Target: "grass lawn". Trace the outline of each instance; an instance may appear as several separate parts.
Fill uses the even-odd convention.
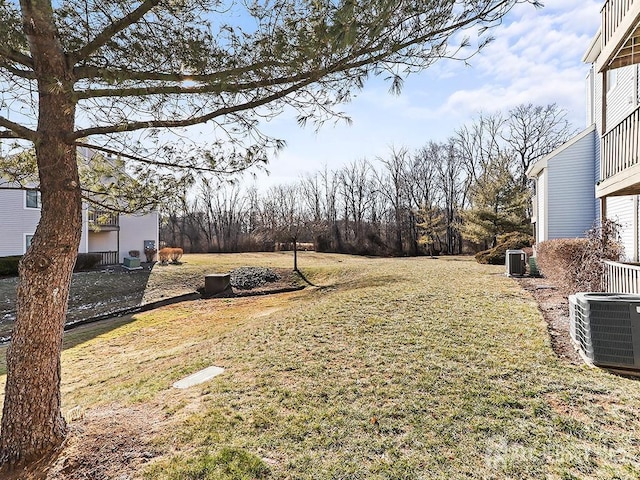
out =
[[[307,278],[320,287],[279,295],[188,302],[68,332],[63,357],[63,409],[70,421],[74,438],[66,452],[67,477],[92,464],[93,478],[117,478],[129,468],[140,479],[508,479],[640,479],[640,383],[585,366],[573,366],[554,357],[544,322],[533,299],[503,273],[504,267],[484,266],[463,258],[377,259],[301,252],[299,263]],[[292,258],[281,254],[251,254],[243,255],[194,255],[184,258],[190,266],[214,263],[221,271],[243,265],[288,267]],[[212,364],[227,370],[211,381],[183,391],[171,388],[174,381]]]

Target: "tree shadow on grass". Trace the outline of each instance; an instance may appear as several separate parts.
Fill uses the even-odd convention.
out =
[[[318,285],[316,285],[309,280],[303,273],[301,270],[297,269],[296,268],[295,272],[304,282],[311,286],[317,287],[316,286]]]
[[[106,333],[110,332],[135,321],[134,315],[126,315],[128,316],[115,317],[80,326],[69,331],[65,331],[63,343],[63,351],[74,347]],[[0,346],[0,375],[6,375],[6,353],[9,343],[6,343]]]
[[[120,266],[105,267],[100,270],[74,273],[70,291],[66,324],[73,324],[92,318],[98,318],[116,314],[124,310],[141,306],[151,272],[151,265],[145,265],[143,269],[129,271]],[[0,341],[7,341],[10,336],[15,318],[15,307],[17,278],[12,279],[3,279],[0,283],[0,292],[6,300],[0,307]]]

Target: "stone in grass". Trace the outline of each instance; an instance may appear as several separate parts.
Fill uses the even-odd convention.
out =
[[[173,387],[177,389],[185,389],[205,382],[219,375],[224,372],[224,368],[215,366],[211,366],[188,376],[183,379],[178,381],[173,384]]]

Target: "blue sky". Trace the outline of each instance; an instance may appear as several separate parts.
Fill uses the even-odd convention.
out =
[[[495,40],[467,65],[453,61],[443,61],[423,72],[407,78],[401,96],[388,94],[388,85],[380,81],[370,81],[351,103],[341,108],[354,120],[351,126],[341,123],[336,126],[327,123],[316,133],[312,125],[300,129],[292,115],[281,115],[266,125],[265,132],[287,141],[287,147],[269,163],[270,177],[260,172],[256,178],[259,186],[293,182],[305,174],[321,170],[326,164],[331,170],[361,158],[373,159],[388,154],[392,146],[418,149],[430,140],[444,141],[479,112],[506,111],[522,103],[546,104],[555,103],[567,110],[569,119],[577,129],[585,126],[585,82],[588,66],[580,61],[599,26],[602,0],[543,0],[544,8],[537,9],[528,4],[518,5],[493,32]]]

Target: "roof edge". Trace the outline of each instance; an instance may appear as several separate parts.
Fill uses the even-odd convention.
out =
[[[602,50],[602,46],[601,39],[602,31],[600,27],[597,32],[591,41],[588,48],[583,56],[582,61],[584,63],[595,63]]]
[[[585,137],[589,134],[595,131],[596,125],[593,124],[572,138],[530,166],[526,173],[527,178],[536,178],[541,171],[546,168],[549,160],[566,150]]]

